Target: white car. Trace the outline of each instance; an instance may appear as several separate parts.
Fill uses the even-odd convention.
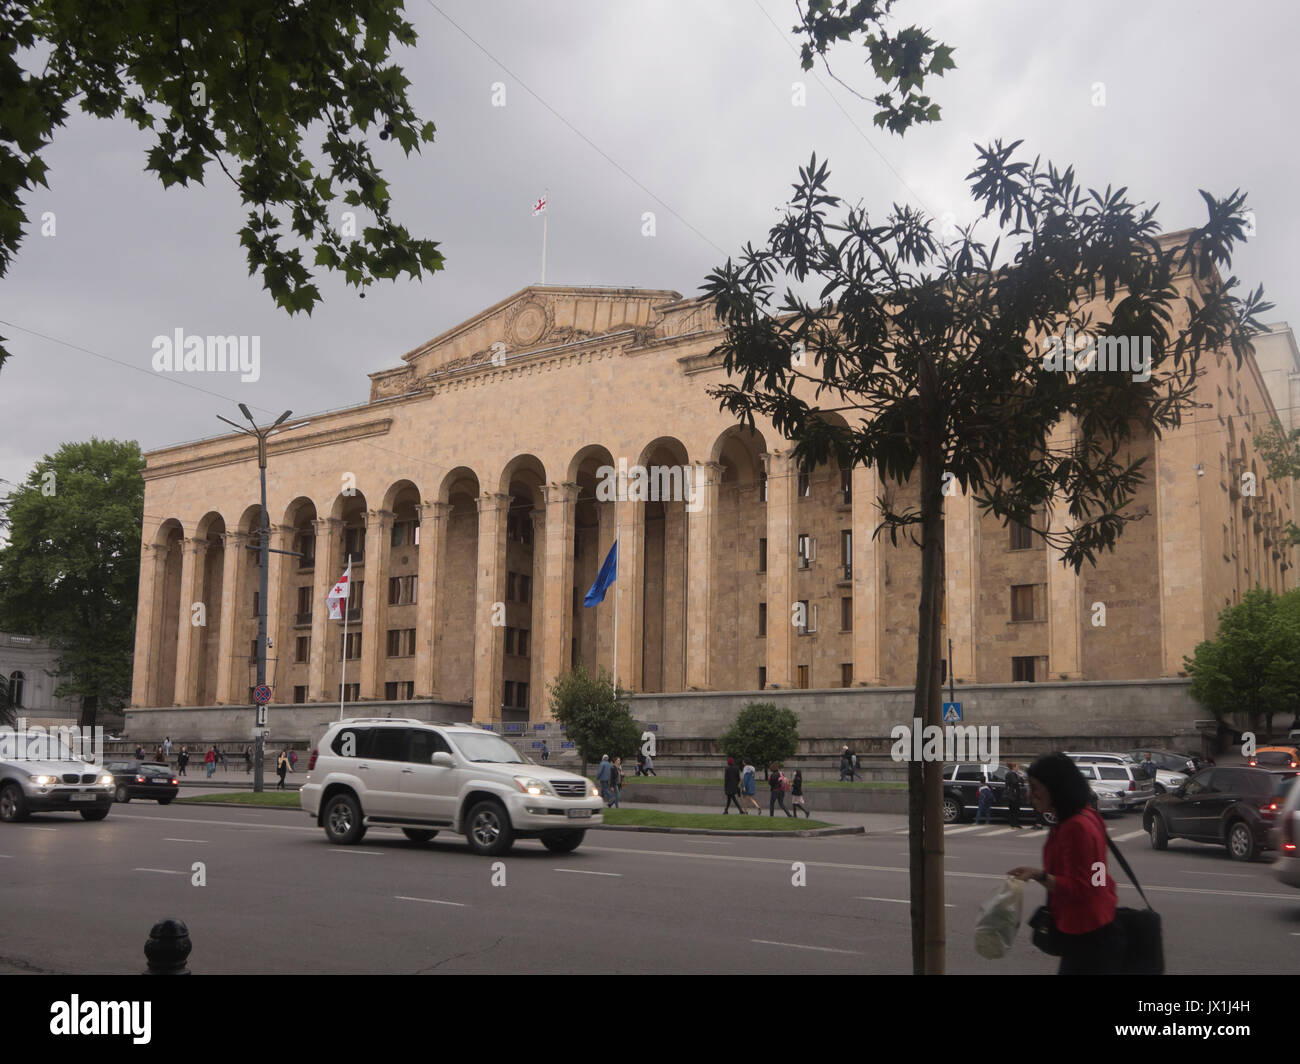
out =
[[[114,802],[114,777],[102,768],[83,760],[61,743],[42,735],[20,733],[6,737],[0,768],[0,821],[7,823],[22,822],[33,812],[78,811],[85,820],[103,820],[108,814]]]
[[[604,802],[595,784],[579,775],[530,763],[497,734],[466,725],[436,724],[413,719],[355,718],[331,724],[310,757],[300,795],[302,808],[313,817],[333,844],[355,844],[370,827],[400,828],[411,841],[424,844],[443,830],[465,835],[473,851],[490,857],[507,853],[516,838],[538,838],[551,852],[568,853],[580,846],[588,827],[601,825]]]
[[[1187,775],[1162,769],[1158,766],[1154,784],[1143,766],[1134,760],[1130,754],[1106,752],[1065,752],[1077,765],[1090,764],[1117,766],[1132,771],[1120,776],[1112,769],[1102,777],[1113,782],[1123,780],[1126,793],[1124,807],[1128,809],[1141,805],[1156,794],[1175,790],[1187,781]]]
[[[1274,866],[1277,877],[1283,883],[1292,887],[1300,887],[1300,787],[1292,780],[1285,801],[1273,829],[1273,845],[1280,856]]]

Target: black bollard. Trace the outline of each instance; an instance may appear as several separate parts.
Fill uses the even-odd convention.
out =
[[[191,975],[186,963],[192,947],[187,926],[179,918],[166,918],[153,926],[144,948],[148,964],[145,975]]]

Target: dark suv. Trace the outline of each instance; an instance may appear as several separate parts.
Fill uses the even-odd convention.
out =
[[[1272,846],[1269,835],[1297,771],[1275,771],[1246,767],[1214,767],[1201,770],[1176,791],[1154,797],[1143,812],[1143,824],[1154,849],[1165,850],[1170,839],[1181,838],[1203,843],[1223,845],[1234,859],[1248,861]]]
[[[978,809],[978,792],[986,777],[995,793],[991,813],[1000,818],[1008,817],[1009,811],[1005,797],[1005,783],[1009,769],[1004,764],[990,765],[975,762],[943,766],[943,820],[945,824],[953,824],[974,816]],[[1022,788],[1021,815],[1023,823],[1033,824],[1035,812],[1029,799],[1027,780],[1022,770],[1021,775],[1026,782]],[[1053,816],[1045,814],[1045,818],[1050,824],[1055,822]]]

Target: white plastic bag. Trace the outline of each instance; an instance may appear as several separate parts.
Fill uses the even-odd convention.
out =
[[[1008,876],[997,893],[982,906],[975,928],[975,947],[980,956],[991,959],[1002,958],[1012,945],[1020,924],[1023,898],[1023,882]]]

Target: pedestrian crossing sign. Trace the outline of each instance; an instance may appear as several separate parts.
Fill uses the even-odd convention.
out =
[[[959,723],[963,720],[962,709],[962,704],[959,702],[944,702],[943,707],[942,718],[945,724]]]

